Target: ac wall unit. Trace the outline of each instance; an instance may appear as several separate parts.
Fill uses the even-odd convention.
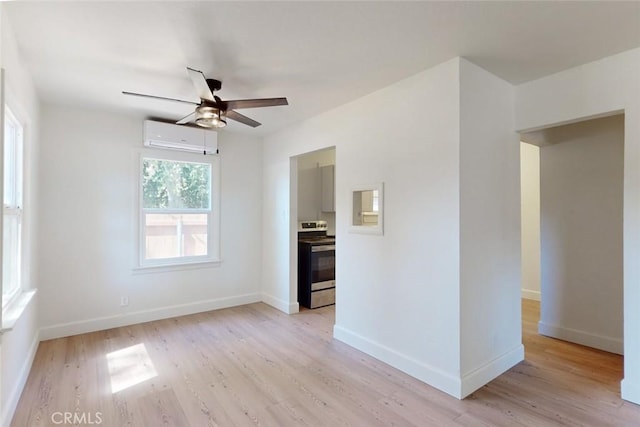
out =
[[[209,130],[195,128],[150,120],[145,120],[144,125],[144,145],[148,147],[155,148],[170,149],[197,153],[214,154],[218,154],[217,136],[217,132]]]

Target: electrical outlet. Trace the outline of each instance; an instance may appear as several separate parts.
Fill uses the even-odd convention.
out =
[[[129,298],[125,296],[124,295],[121,299],[120,305],[124,307],[129,305]]]

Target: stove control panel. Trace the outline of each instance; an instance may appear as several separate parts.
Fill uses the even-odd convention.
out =
[[[320,220],[313,220],[311,221],[303,221],[299,222],[298,231],[327,231],[327,222]]]

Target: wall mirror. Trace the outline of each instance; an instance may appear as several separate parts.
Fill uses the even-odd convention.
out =
[[[372,184],[354,187],[352,191],[351,204],[351,222],[349,231],[354,233],[375,234],[383,235],[383,183]]]

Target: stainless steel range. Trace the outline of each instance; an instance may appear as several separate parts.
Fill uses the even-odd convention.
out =
[[[327,235],[327,221],[300,221],[298,229],[298,298],[299,304],[308,308],[315,308],[335,304],[335,237]]]

